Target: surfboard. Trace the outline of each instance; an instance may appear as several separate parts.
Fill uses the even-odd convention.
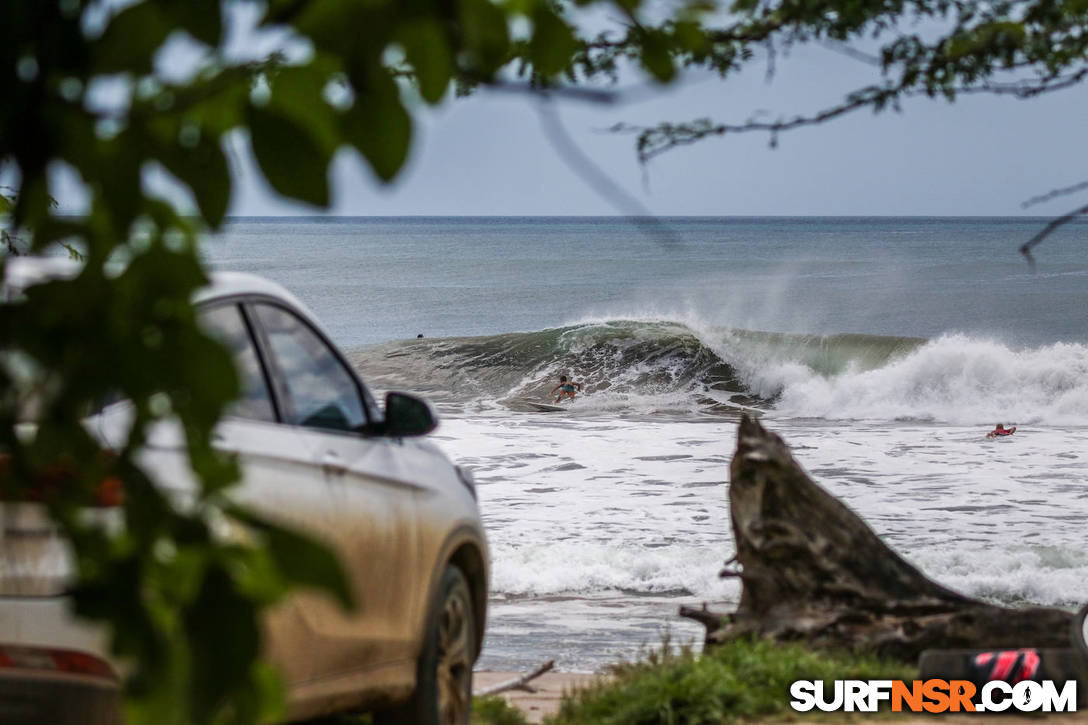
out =
[[[565,409],[556,405],[538,403],[529,401],[524,401],[525,404],[540,412],[559,412]]]

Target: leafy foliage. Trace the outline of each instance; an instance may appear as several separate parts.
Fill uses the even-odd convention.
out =
[[[750,721],[761,718],[797,717],[789,707],[789,687],[795,680],[876,679],[911,679],[916,673],[909,667],[870,656],[840,652],[814,653],[799,645],[781,646],[758,640],[734,640],[699,656],[687,649],[672,654],[667,647],[638,662],[614,667],[612,680],[574,694],[564,700],[558,715],[548,720],[551,725],[582,724],[650,725],[660,723],[713,724]]]
[[[338,563],[322,543],[243,510],[230,496],[239,471],[211,446],[211,430],[239,388],[229,355],[199,329],[190,299],[207,280],[196,249],[199,231],[220,227],[229,208],[232,183],[225,136],[245,130],[263,176],[284,196],[320,207],[329,204],[328,164],[341,149],[356,149],[380,179],[392,179],[406,159],[413,131],[403,77],[411,76],[424,102],[437,103],[453,81],[487,82],[512,58],[511,22],[530,18],[535,29],[527,50],[545,78],[557,74],[573,50],[573,32],[553,4],[529,1],[506,7],[484,0],[393,2],[326,0],[221,3],[217,1],[125,3],[19,0],[6,6],[0,34],[0,168],[6,183],[0,202],[6,256],[48,253],[63,244],[85,260],[72,275],[30,288],[22,298],[0,307],[0,495],[20,499],[63,470],[47,501],[51,514],[74,545],[78,574],[72,593],[77,613],[106,625],[115,655],[130,660],[128,715],[132,721],[164,723],[252,722],[273,717],[281,703],[275,674],[260,660],[259,613],[295,587],[317,587],[350,608],[353,599]],[[180,421],[199,486],[193,501],[179,502],[155,486],[137,458],[149,426],[165,417]],[[97,401],[120,396],[131,401],[134,419],[128,441],[107,455],[80,421]],[[106,526],[81,514],[105,480],[123,490],[123,526]],[[230,30],[246,12],[256,13],[252,38],[281,37],[275,51],[251,59],[230,48]],[[78,216],[60,215],[54,201],[57,168],[76,175],[88,194],[89,208]],[[196,203],[192,211],[155,195],[145,184],[146,173],[157,166]],[[225,527],[250,531],[242,540],[216,533]],[[175,68],[179,48],[199,60]]]
[[[473,699],[473,710],[471,720],[472,725],[527,725],[527,721],[521,711],[508,704],[503,698],[496,696]]]
[[[725,78],[753,60],[760,49],[806,42],[870,42],[880,46],[869,58],[879,79],[814,115],[732,125],[706,120],[633,129],[643,158],[712,136],[757,129],[776,133],[866,107],[881,111],[914,94],[952,98],[969,91],[1030,96],[1079,83],[1087,76],[1088,4],[1081,0],[733,0],[681,0],[668,6],[636,0],[219,0],[107,2],[103,0],[11,0],[0,24],[0,167],[0,240],[7,255],[48,253],[63,245],[83,262],[73,276],[42,285],[0,311],[0,494],[11,498],[63,470],[66,482],[49,501],[51,514],[76,546],[79,579],[73,593],[78,613],[107,626],[115,653],[131,660],[129,715],[138,722],[254,722],[276,712],[276,677],[259,660],[258,616],[295,586],[320,587],[347,605],[350,599],[338,567],[321,544],[240,509],[230,500],[237,469],[210,445],[212,427],[238,387],[228,355],[200,331],[189,299],[207,280],[196,249],[200,232],[221,226],[230,207],[232,183],[227,137],[247,138],[264,178],[282,195],[319,207],[329,203],[328,165],[337,153],[354,149],[382,181],[395,177],[409,154],[414,109],[484,85],[560,94],[572,84],[607,85],[631,67],[664,84],[688,68],[709,69]],[[154,486],[136,458],[150,424],[166,416],[180,420],[199,487],[194,500],[181,507]],[[134,421],[128,441],[108,456],[80,421],[95,402],[118,394],[132,401]],[[104,480],[117,481],[125,491],[121,527],[103,527],[78,514]],[[88,207],[76,215],[61,214],[53,200],[62,171],[78,179],[87,193]],[[196,204],[191,210],[154,193],[144,181],[151,169],[163,170]],[[620,22],[591,36],[580,16],[591,5]],[[211,522],[222,520],[253,532],[246,545],[216,536]],[[38,425],[27,435],[28,408]],[[934,32],[915,32],[919,20]],[[248,43],[267,49],[248,54]]]

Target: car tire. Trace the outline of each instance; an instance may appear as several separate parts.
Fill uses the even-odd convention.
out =
[[[469,584],[461,570],[451,564],[444,571],[437,595],[430,608],[425,636],[417,667],[417,685],[408,703],[392,710],[375,713],[375,722],[379,725],[468,725],[471,709],[472,668],[475,658],[476,627]]]

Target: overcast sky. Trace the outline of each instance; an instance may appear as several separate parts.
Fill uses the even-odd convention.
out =
[[[657,157],[644,171],[636,160],[633,137],[601,132],[615,122],[649,123],[706,117],[738,123],[765,109],[770,117],[817,110],[842,98],[844,90],[875,80],[874,70],[823,47],[809,47],[778,60],[776,76],[768,83],[763,62],[728,82],[692,75],[678,87],[639,96],[649,100],[605,107],[569,101],[558,103],[559,114],[571,138],[596,165],[652,213],[663,215],[1016,215],[1025,198],[1088,178],[1083,138],[1088,124],[1088,98],[1080,87],[1027,101],[983,96],[965,97],[953,104],[923,99],[908,102],[903,113],[863,111],[819,126],[785,133],[773,149],[764,133],[713,139]],[[419,114],[410,162],[393,185],[380,185],[356,155],[344,154],[333,165],[334,215],[609,215],[623,212],[565,163],[542,129],[539,114],[531,98],[483,92],[467,99],[446,100],[439,108]],[[310,214],[319,211],[280,199],[258,179],[243,151],[230,213],[237,215]],[[1068,198],[1026,212],[1044,215],[1064,212],[1071,202]]]
[[[648,125],[705,118],[738,124],[762,112],[762,121],[812,113],[841,101],[847,92],[880,80],[875,69],[823,46],[805,46],[777,59],[775,76],[768,81],[766,61],[757,60],[743,73],[724,81],[705,73],[688,73],[672,86],[660,87],[629,73],[638,100],[607,106],[559,100],[553,104],[572,142],[635,204],[619,204],[567,164],[542,128],[538,101],[526,95],[482,91],[466,99],[448,98],[436,108],[419,107],[409,162],[392,185],[381,184],[355,153],[340,153],[330,170],[334,203],[328,212],[280,198],[259,177],[244,137],[234,139],[231,157],[236,181],[229,214],[242,216],[313,214],[362,215],[610,215],[642,211],[659,215],[1058,215],[1085,202],[1083,197],[1061,199],[1024,211],[1020,204],[1032,196],[1088,179],[1088,152],[1083,137],[1088,124],[1088,95],[1081,86],[1029,100],[978,95],[955,101],[912,99],[901,113],[860,111],[821,125],[781,134],[777,148],[770,148],[768,135],[755,133],[711,139],[661,155],[644,168],[637,161],[633,136],[603,131],[618,122]],[[80,211],[87,196],[62,172],[54,189],[64,209]],[[267,52],[263,45],[252,41],[241,22],[237,43],[240,56]],[[182,44],[170,51],[168,67],[193,65]]]

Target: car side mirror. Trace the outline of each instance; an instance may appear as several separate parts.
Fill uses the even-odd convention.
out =
[[[383,432],[386,436],[397,437],[422,436],[434,430],[437,426],[437,418],[430,404],[420,398],[402,392],[388,392],[385,399],[385,420]]]

